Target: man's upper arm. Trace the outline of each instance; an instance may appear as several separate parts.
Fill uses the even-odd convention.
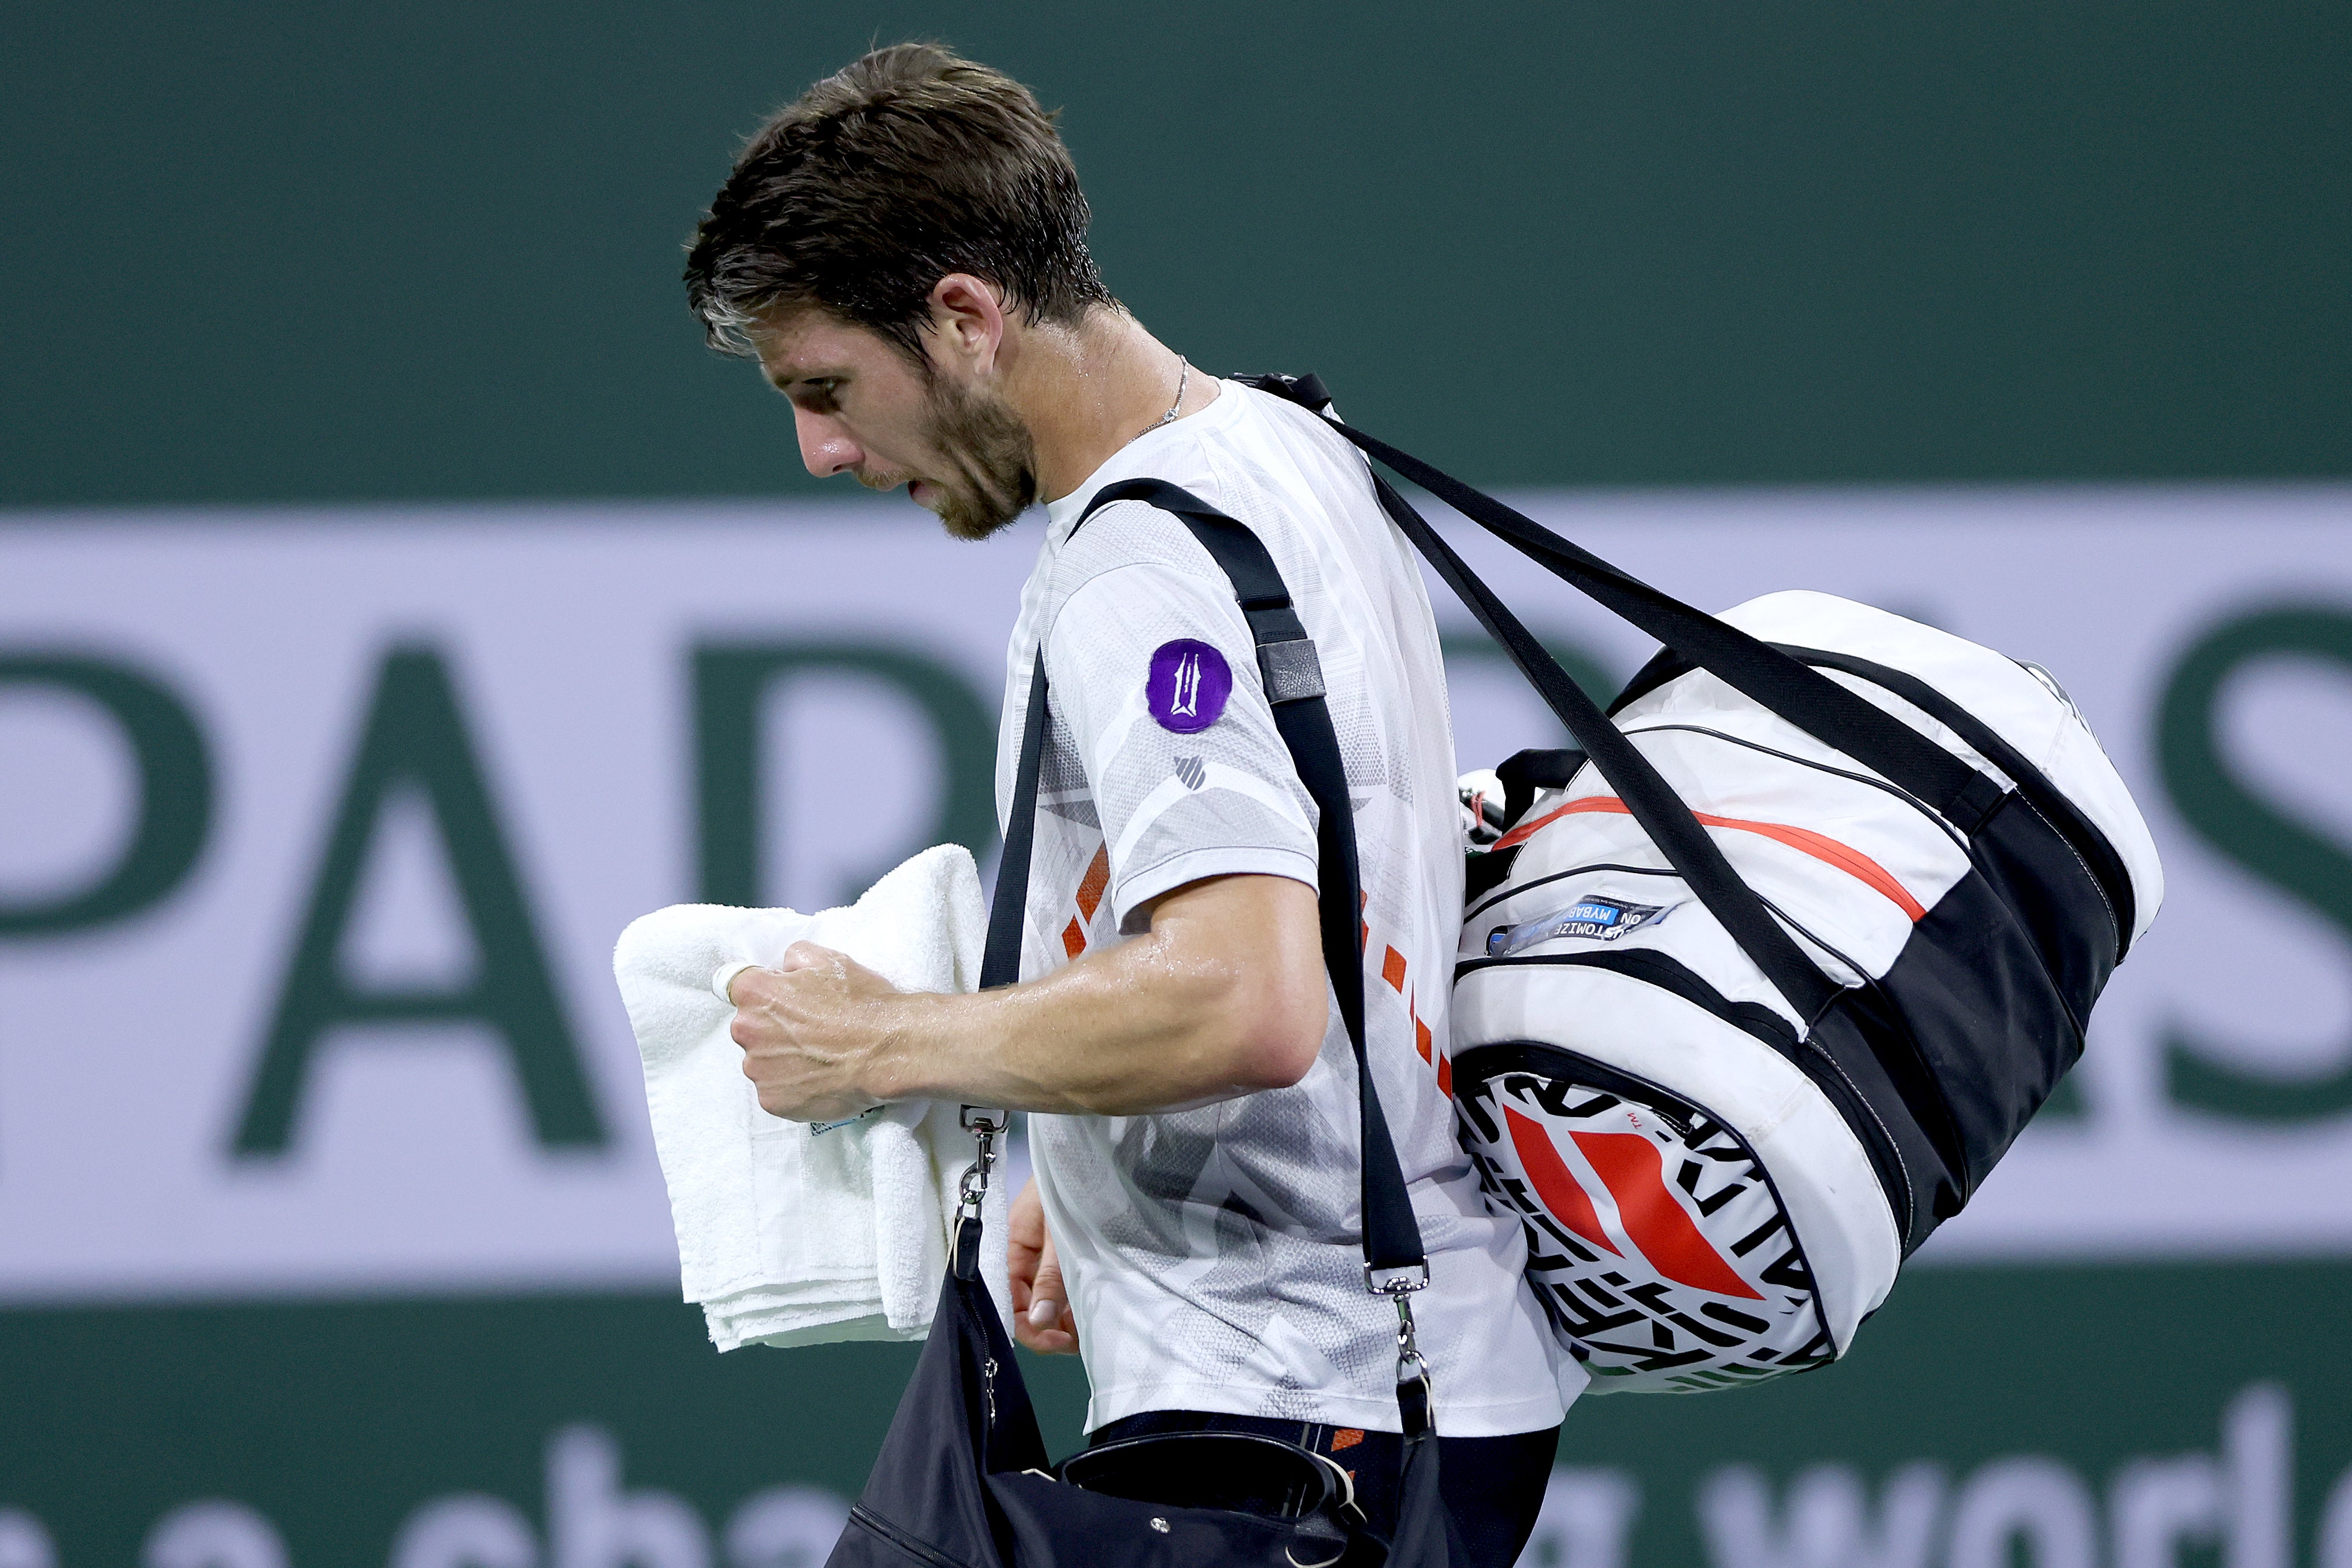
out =
[[[1283,1088],[1297,1082],[1313,1066],[1328,1032],[1329,1011],[1316,889],[1286,876],[1233,875],[1195,881],[1160,896],[1145,906],[1152,938],[1166,944],[1171,968],[1190,973],[1213,972],[1224,977],[1222,994],[1235,1067],[1234,1080],[1257,1089]]]
[[[1250,632],[1228,583],[1202,552],[1198,571],[1150,558],[1169,553],[1163,534],[1129,562],[1094,572],[1067,596],[1046,632],[1045,657],[1057,706],[1084,768],[1108,849],[1111,901],[1120,930],[1132,933],[1145,926],[1143,906],[1178,888],[1212,877],[1265,873],[1316,884],[1315,807],[1301,785],[1262,689]],[[1183,527],[1173,518],[1138,503],[1118,503],[1088,521],[1089,546],[1116,551],[1124,533]]]

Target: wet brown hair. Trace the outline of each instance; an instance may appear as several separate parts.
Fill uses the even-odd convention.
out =
[[[747,328],[766,314],[811,304],[878,332],[926,366],[920,338],[931,288],[946,274],[966,272],[1000,287],[1029,321],[1075,321],[1090,306],[1113,303],[1085,241],[1091,213],[1053,120],[1025,86],[937,45],[914,43],[877,49],[815,85],[772,118],[748,143],[691,240],[684,275],[690,304],[714,349],[750,356]]]

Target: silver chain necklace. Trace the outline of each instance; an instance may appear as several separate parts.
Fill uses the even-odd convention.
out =
[[[1174,400],[1161,416],[1138,434],[1138,437],[1176,420],[1189,379],[1189,362],[1180,357],[1180,379]]]

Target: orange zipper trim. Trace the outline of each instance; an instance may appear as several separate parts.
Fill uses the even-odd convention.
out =
[[[1862,880],[1901,908],[1914,923],[1924,918],[1927,911],[1892,875],[1868,857],[1841,842],[1813,831],[1786,825],[1728,818],[1694,812],[1697,820],[1706,826],[1757,833],[1804,853]],[[1500,838],[1489,852],[1497,852],[1522,843],[1540,828],[1566,816],[1588,813],[1631,815],[1625,804],[1616,797],[1588,797],[1568,803],[1534,820],[1520,825]]]

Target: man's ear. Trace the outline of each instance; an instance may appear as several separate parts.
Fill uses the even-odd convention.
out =
[[[929,297],[930,318],[929,331],[933,355],[975,376],[984,376],[994,369],[1008,325],[1002,291],[994,285],[970,274],[950,272],[935,284]]]

